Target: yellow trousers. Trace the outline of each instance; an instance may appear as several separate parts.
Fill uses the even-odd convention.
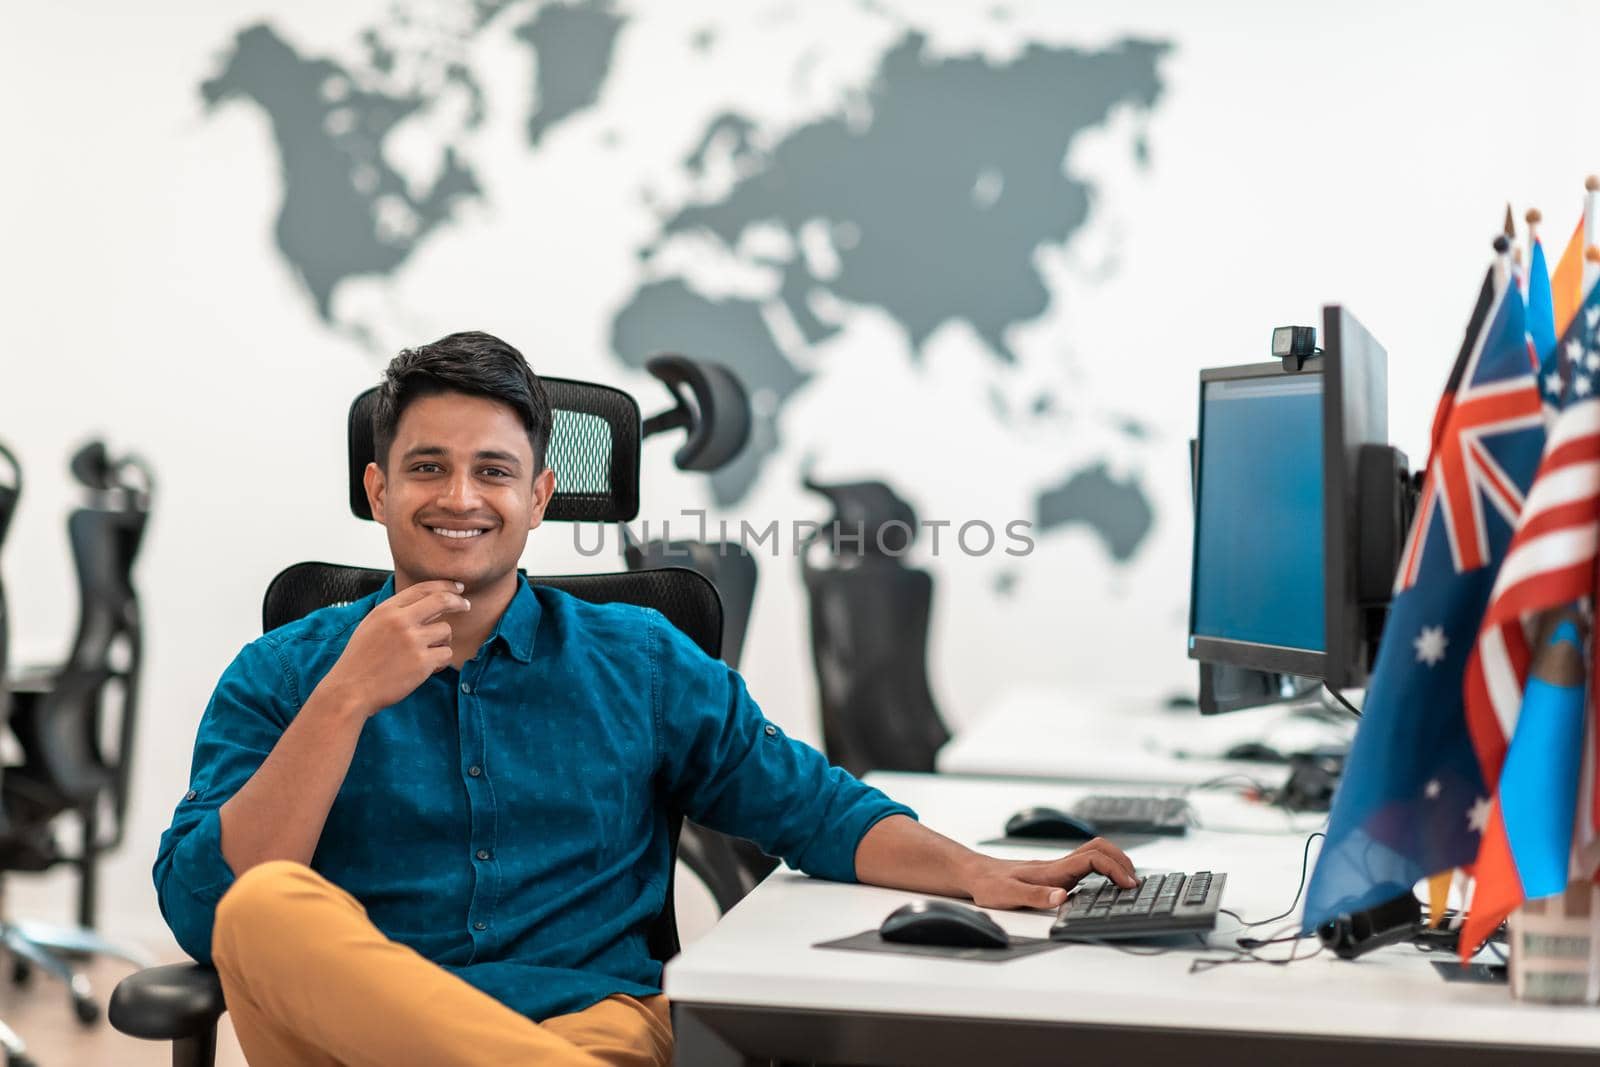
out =
[[[236,881],[217,906],[212,951],[238,1038],[251,1067],[447,1067],[533,1065],[557,1067],[667,1067],[672,1061],[672,1034],[664,995],[641,1000],[617,994],[585,1010],[535,1023],[377,930],[355,898],[301,864],[281,861],[255,866]]]

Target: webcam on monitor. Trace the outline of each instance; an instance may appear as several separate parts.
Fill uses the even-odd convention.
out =
[[[1287,370],[1299,370],[1306,360],[1322,351],[1316,347],[1316,334],[1315,327],[1307,326],[1282,326],[1274,329],[1272,335],[1271,354],[1285,362]],[[1293,360],[1293,366],[1287,365]]]

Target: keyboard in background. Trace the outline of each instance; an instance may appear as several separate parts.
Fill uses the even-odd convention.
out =
[[[1182,835],[1195,821],[1192,809],[1185,799],[1168,796],[1134,796],[1092,795],[1083,798],[1074,805],[1073,814],[1093,825],[1099,834],[1137,834]]]
[[[1136,887],[1123,889],[1104,879],[1080,884],[1062,906],[1048,936],[1057,941],[1084,941],[1165,936],[1188,933],[1203,933],[1214,929],[1226,874],[1203,871],[1190,874],[1175,872],[1143,876]]]

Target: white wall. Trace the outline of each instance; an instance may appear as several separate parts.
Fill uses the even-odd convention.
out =
[[[681,196],[672,176],[708,116],[732,101],[786,126],[831,107],[840,88],[861,81],[904,22],[926,27],[936,52],[1007,57],[1027,38],[1094,48],[1134,33],[1173,41],[1164,97],[1146,121],[1125,115],[1075,144],[1068,164],[1097,182],[1092,221],[1068,246],[1037,253],[1055,299],[1047,316],[1014,331],[1019,364],[1003,369],[959,325],[944,328],[916,364],[893,323],[870,309],[849,309],[845,334],[794,359],[819,373],[783,414],[784,445],[757,492],[728,515],[761,523],[822,515],[796,486],[803,458],[839,480],[891,468],[924,517],[1007,519],[1031,514],[1031,487],[1098,455],[1141,474],[1158,522],[1130,568],[1116,568],[1087,531],[1042,538],[1010,599],[993,592],[1004,561],[941,555],[932,659],[935,689],[952,722],[968,721],[998,689],[1023,681],[1164,692],[1192,677],[1182,649],[1189,538],[1186,454],[1198,367],[1265,358],[1270,326],[1318,322],[1322,302],[1346,302],[1389,349],[1392,436],[1416,459],[1507,198],[1543,208],[1557,249],[1576,220],[1583,175],[1600,167],[1600,134],[1591,119],[1600,13],[1584,2],[1504,4],[1012,3],[998,20],[992,3],[756,6],[731,1],[636,5],[596,116],[576,119],[534,155],[519,141],[528,59],[501,35],[474,45],[473,61],[501,101],[473,142],[494,194],[422,247],[392,283],[354,283],[340,294],[340,312],[376,324],[387,347],[465,328],[490,329],[520,345],[541,371],[618,382],[658,405],[663,394],[605,354],[608,319],[637,280],[636,249],[654,226],[639,189]],[[114,925],[158,938],[147,866],[186,776],[191,734],[219,670],[257,631],[260,592],[277,569],[300,558],[382,563],[382,531],[351,520],[342,503],[343,416],[351,395],[375,379],[386,356],[322,325],[270,242],[280,192],[275,148],[262,113],[240,105],[205,114],[196,91],[237,29],[264,17],[306,54],[353,54],[358,27],[381,17],[387,4],[156,0],[143,4],[46,4],[11,13],[0,41],[0,125],[8,134],[0,213],[0,434],[27,466],[27,494],[2,558],[18,659],[56,656],[70,638],[76,599],[61,521],[76,497],[63,468],[72,447],[93,431],[150,458],[162,482],[141,571],[149,644],[133,835],[109,875],[105,903]],[[752,690],[796,736],[818,737],[798,569],[789,558],[766,565],[745,662]],[[1045,382],[1079,398],[1068,423],[1006,424],[978,412],[989,384],[1020,399]],[[666,473],[672,444],[647,446],[646,517],[708,501],[700,481]],[[525,563],[534,571],[575,569],[567,534],[538,534]],[[710,22],[727,28],[706,70],[681,66],[681,39]],[[1142,445],[1108,432],[1095,413],[1107,404],[1156,428]],[[820,73],[804,93],[776,76],[810,53]],[[1135,167],[1129,145],[1142,130],[1150,145],[1150,169]],[[49,882],[21,899],[38,912]],[[603,131],[620,130],[620,148],[603,149]]]

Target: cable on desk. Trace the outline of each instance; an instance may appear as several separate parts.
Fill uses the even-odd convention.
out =
[[[1246,782],[1260,794],[1269,794],[1274,791],[1260,779],[1242,772],[1233,772],[1225,774],[1191,785],[1184,787],[1182,791],[1185,795],[1190,792],[1214,788],[1234,780]]]
[[[1364,718],[1361,710],[1357,708],[1333,687],[1328,685],[1324,680],[1323,688],[1341,705],[1354,716],[1358,719]]]
[[[1326,834],[1321,831],[1315,831],[1307,836],[1304,845],[1299,883],[1296,893],[1288,909],[1282,913],[1266,919],[1255,921],[1246,921],[1232,911],[1226,912],[1242,923],[1242,927],[1249,928],[1279,921],[1293,914],[1305,889],[1309,865],[1309,852],[1312,842],[1319,837],[1325,838]]]
[[[1180,795],[1186,796],[1190,791],[1212,788],[1233,780],[1248,782],[1266,806],[1280,811],[1289,822],[1289,829],[1295,829],[1296,815],[1319,813],[1295,811],[1287,802],[1284,789],[1274,789],[1259,779],[1242,772],[1233,772],[1184,788]],[[1190,825],[1197,829],[1206,829],[1211,832],[1226,833],[1259,833],[1258,829],[1236,830],[1225,828],[1205,827],[1196,813],[1191,816]]]
[[[1259,955],[1254,949],[1243,944],[1246,940],[1253,942],[1257,939],[1241,939],[1241,947],[1230,956],[1197,958],[1191,961],[1188,973],[1195,974],[1221,966],[1239,963],[1264,963],[1276,966],[1286,966],[1293,963],[1311,959],[1322,952],[1325,946],[1318,939],[1316,950],[1303,956],[1298,954],[1299,942],[1315,938],[1314,934],[1296,934],[1288,937],[1275,936],[1257,943],[1264,944],[1292,942],[1289,957],[1277,958]]]
[[[1072,943],[1092,945],[1114,949],[1123,953],[1136,956],[1159,956],[1183,949],[1191,948],[1191,946],[1183,945],[1135,947],[1112,940],[1096,939],[1085,939]],[[1201,947],[1207,947],[1202,935],[1195,935]]]

